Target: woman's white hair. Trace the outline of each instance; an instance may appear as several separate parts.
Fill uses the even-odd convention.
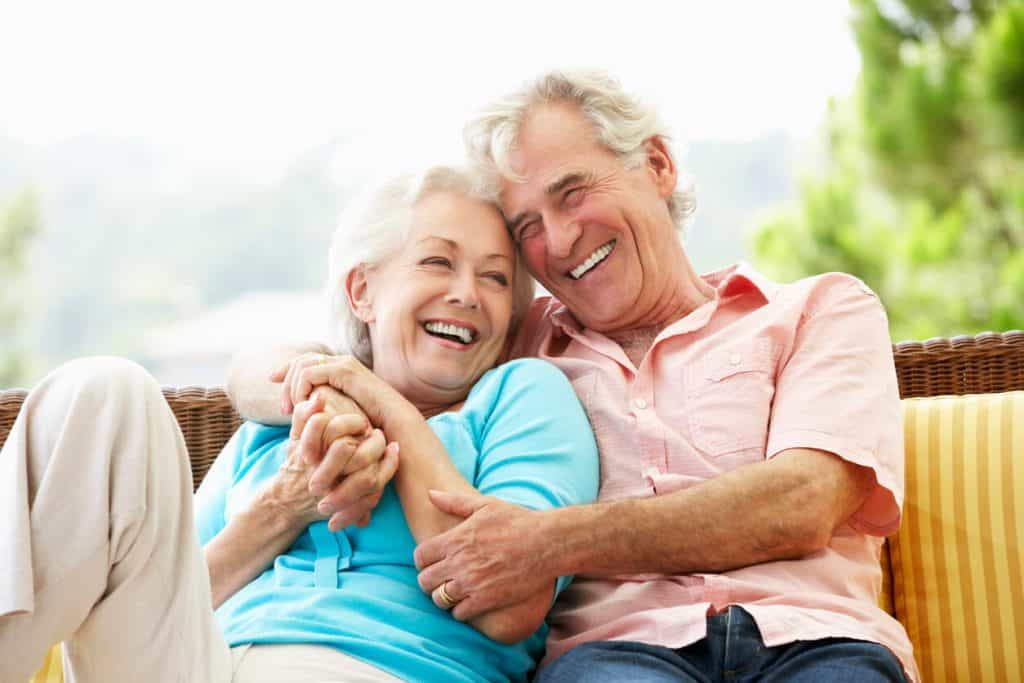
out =
[[[607,148],[618,155],[627,167],[634,168],[643,164],[646,158],[644,142],[654,136],[661,138],[668,147],[670,139],[668,129],[659,119],[654,110],[637,97],[625,91],[615,79],[601,70],[584,70],[568,71],[556,70],[546,74],[509,95],[495,101],[464,127],[464,137],[470,159],[487,184],[489,193],[496,195],[501,179],[524,181],[512,170],[509,158],[526,115],[536,105],[557,102],[568,102],[576,105],[593,126],[597,139]],[[682,181],[667,201],[669,212],[678,231],[683,232],[696,206],[695,193],[691,183]]]
[[[455,166],[432,166],[421,173],[406,173],[377,184],[365,191],[342,212],[329,249],[329,272],[327,286],[329,305],[329,338],[336,352],[352,354],[370,368],[373,363],[369,327],[352,311],[346,291],[346,282],[351,271],[362,264],[371,268],[381,265],[400,251],[410,232],[413,209],[420,200],[435,193],[448,192],[476,200],[493,202],[493,196],[465,169]],[[517,254],[513,282],[512,320],[509,333],[513,334],[534,296],[534,282]]]

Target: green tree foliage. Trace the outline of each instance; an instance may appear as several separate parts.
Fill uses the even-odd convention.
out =
[[[854,97],[832,105],[827,133],[829,160],[824,175],[803,181],[800,206],[780,211],[757,229],[753,245],[759,264],[778,277],[789,279],[835,269],[858,275],[878,293],[888,308],[893,339],[918,338],[1024,327],[1024,2],[989,0],[852,0],[854,32],[862,60],[862,70]]]
[[[18,323],[23,313],[23,281],[28,247],[35,235],[40,232],[41,227],[37,200],[33,192],[26,190],[16,197],[4,211],[0,212],[0,281],[3,285],[0,289],[0,388],[19,384],[28,376],[26,352],[22,347],[17,333]]]

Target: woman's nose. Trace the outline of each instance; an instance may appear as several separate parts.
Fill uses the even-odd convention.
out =
[[[479,302],[476,290],[475,274],[459,274],[452,278],[445,300],[450,304],[468,308],[476,308]]]

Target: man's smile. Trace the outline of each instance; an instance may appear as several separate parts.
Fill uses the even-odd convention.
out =
[[[582,262],[570,271],[568,274],[573,280],[578,280],[595,267],[606,259],[612,252],[616,244],[616,240],[612,240],[607,243],[597,248]]]

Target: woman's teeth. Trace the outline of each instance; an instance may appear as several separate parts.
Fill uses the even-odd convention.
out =
[[[615,243],[614,240],[598,248],[582,263],[570,272],[571,277],[578,280],[587,272],[607,257],[613,249]]]
[[[454,337],[464,344],[469,344],[473,339],[473,332],[468,328],[446,323],[434,322],[426,322],[423,327],[430,333]]]

